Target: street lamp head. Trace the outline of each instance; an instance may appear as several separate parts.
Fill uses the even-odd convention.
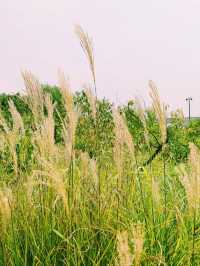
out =
[[[188,97],[187,99],[186,97],[186,101],[192,101],[193,100],[192,97]]]

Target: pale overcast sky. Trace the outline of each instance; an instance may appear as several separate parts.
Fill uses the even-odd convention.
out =
[[[188,95],[193,97],[192,110],[192,115],[200,115],[200,0],[91,0],[0,0],[0,92],[14,92],[24,88],[20,74],[20,70],[27,69],[32,71],[44,83],[57,84],[57,69],[61,67],[70,78],[74,90],[80,88],[83,83],[90,81],[90,75],[86,61],[73,30],[75,23],[83,26],[93,38],[97,73],[97,80],[99,95],[119,102],[123,102],[137,95],[141,95],[146,98],[148,94],[147,80],[151,79],[155,81],[160,89],[160,93],[165,102],[169,103],[172,108],[181,107],[187,110],[185,99]]]

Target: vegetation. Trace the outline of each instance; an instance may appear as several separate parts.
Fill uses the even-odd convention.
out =
[[[90,87],[72,96],[68,81],[60,72],[58,86],[41,85],[37,79],[29,72],[24,72],[23,77],[26,89],[26,95],[0,95],[0,225],[1,229],[0,240],[0,265],[118,265],[122,266],[141,265],[200,265],[199,247],[200,245],[199,232],[200,214],[199,210],[200,196],[200,150],[199,120],[186,123],[180,109],[171,114],[170,123],[167,122],[167,107],[161,103],[155,84],[151,81],[149,83],[152,106],[144,109],[138,99],[131,101],[126,105],[117,107],[105,100],[98,100],[93,51],[89,37],[77,26],[77,33],[84,51],[88,59],[93,79],[94,96]]]

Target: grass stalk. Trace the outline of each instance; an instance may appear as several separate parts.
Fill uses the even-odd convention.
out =
[[[193,226],[192,241],[192,254],[191,259],[192,265],[195,265],[195,244],[196,228],[196,208],[194,208],[193,213]]]
[[[166,161],[165,154],[163,154],[163,177],[164,193],[164,249],[165,261],[167,257],[167,191],[166,174]]]

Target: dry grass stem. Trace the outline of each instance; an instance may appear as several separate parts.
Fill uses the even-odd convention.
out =
[[[124,232],[118,232],[117,235],[117,247],[119,263],[120,266],[131,266],[133,262],[133,257],[130,251],[129,245],[128,242],[128,235],[127,231],[122,231]]]
[[[113,110],[113,115],[115,126],[115,137],[116,145],[118,145],[122,147],[125,144],[128,148],[130,153],[133,154],[134,154],[134,145],[133,141],[132,136],[129,131],[124,118],[120,114],[114,107]]]
[[[144,134],[145,140],[148,146],[150,147],[149,139],[149,135],[147,125],[145,112],[140,100],[138,99],[140,98],[136,98],[135,102],[136,104],[136,109],[140,119],[143,125],[144,129]]]
[[[185,189],[188,201],[189,206],[189,210],[193,211],[197,211],[199,207],[200,199],[200,152],[198,148],[192,143],[190,143],[189,167],[190,167],[189,171],[186,170],[185,167],[179,167],[180,175],[180,180]]]
[[[92,75],[95,87],[95,96],[97,97],[96,87],[96,83],[95,66],[94,57],[92,41],[88,34],[85,32],[84,31],[80,25],[76,25],[75,28],[75,32],[80,41],[81,46],[89,62],[90,68]]]
[[[57,153],[56,152],[57,149],[55,145],[55,139],[54,135],[55,127],[54,116],[53,118],[54,107],[52,103],[51,99],[49,95],[45,95],[44,103],[48,111],[47,115],[43,120],[43,121],[34,134],[34,139],[40,153],[40,156],[46,158],[52,158],[56,157]]]
[[[163,103],[162,105],[160,99],[158,92],[158,90],[154,82],[153,81],[149,81],[150,92],[150,96],[152,100],[153,108],[155,112],[157,119],[158,120],[161,134],[161,140],[162,144],[165,144],[167,139],[167,132],[166,111],[166,107]]]
[[[135,224],[137,225],[133,226],[132,232],[133,240],[132,238],[134,245],[134,261],[137,266],[141,264],[141,259],[143,250],[144,242],[144,229],[143,225],[139,224]]]
[[[34,119],[36,124],[36,126],[43,120],[44,116],[44,109],[43,111],[44,103],[44,95],[42,90],[41,85],[39,81],[32,73],[28,71],[24,71],[23,73],[22,71],[22,77],[23,77],[26,90],[28,98],[27,97],[27,102],[33,114]]]
[[[13,197],[11,189],[7,188],[1,188],[0,191],[0,219],[2,227],[2,230],[5,231],[10,219],[11,219],[11,210],[13,202]]]

